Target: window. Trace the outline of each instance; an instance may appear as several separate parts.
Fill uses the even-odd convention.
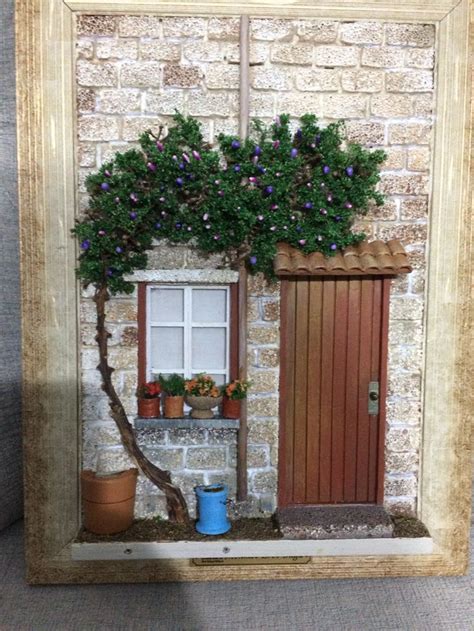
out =
[[[162,285],[140,283],[139,291],[139,382],[153,380],[160,374],[176,373],[188,378],[202,372],[210,374],[219,386],[237,375],[237,285],[226,286],[222,285]]]

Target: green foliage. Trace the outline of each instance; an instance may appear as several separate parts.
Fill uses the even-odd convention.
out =
[[[321,129],[315,116],[308,114],[302,117],[296,133],[291,133],[288,115],[280,115],[269,128],[256,120],[251,138],[244,140],[232,136],[220,135],[217,149],[203,143],[199,122],[176,113],[175,124],[164,140],[148,131],[140,137],[141,151],[132,150],[119,154],[86,180],[91,202],[84,218],[78,221],[73,231],[80,243],[78,277],[86,284],[106,284],[112,293],[133,291],[133,285],[125,281],[123,276],[147,265],[146,251],[152,248],[154,239],[166,239],[172,243],[191,243],[204,252],[226,252],[232,262],[245,260],[251,272],[261,271],[270,277],[277,242],[284,241],[308,253],[318,251],[328,256],[363,239],[365,235],[351,230],[355,215],[366,213],[371,199],[379,206],[384,200],[375,188],[379,179],[379,166],[385,158],[383,150],[369,151],[356,144],[344,143],[342,121]]]
[[[159,382],[162,389],[167,395],[172,396],[184,396],[185,392],[185,387],[186,383],[185,379],[181,376],[175,373],[166,376],[159,374]]]

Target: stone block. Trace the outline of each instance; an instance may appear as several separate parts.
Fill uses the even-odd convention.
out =
[[[296,21],[296,27],[298,38],[303,41],[311,41],[317,43],[329,43],[335,41],[337,35],[338,23],[333,21],[323,20],[315,20],[305,19]]]
[[[315,48],[314,57],[314,61],[317,66],[332,67],[336,67],[355,66],[359,63],[360,51],[359,47],[352,46],[322,45]]]
[[[401,477],[396,477],[389,475],[386,476],[384,486],[386,495],[393,496],[412,496],[416,494],[417,490],[417,480],[414,475]]]
[[[409,425],[419,425],[421,421],[421,403],[419,400],[407,399],[403,399],[395,397],[387,399],[387,418],[390,425],[398,424]]]
[[[291,87],[291,81],[289,73],[285,70],[275,67],[252,67],[250,70],[250,84],[254,89],[273,90],[289,90]]]
[[[416,497],[386,497],[384,501],[384,505],[391,515],[416,516]]]
[[[340,29],[340,36],[341,42],[351,44],[381,44],[383,40],[383,26],[381,22],[358,21],[352,22],[342,23]]]
[[[218,62],[223,60],[223,50],[220,44],[216,41],[194,41],[196,42],[185,43],[183,49],[184,57],[190,61],[205,62]]]
[[[365,92],[370,93],[379,92],[383,89],[384,83],[384,75],[383,71],[373,70],[365,70],[346,70],[342,72],[341,83],[343,90],[350,92]]]
[[[80,167],[95,167],[97,154],[96,145],[89,143],[81,142],[78,147],[78,159]]]
[[[99,362],[99,355],[98,348],[93,348],[87,349],[81,348],[81,366],[82,370],[88,370],[95,369]]]
[[[254,493],[274,494],[277,490],[277,472],[273,469],[261,472],[255,472],[251,477],[250,484],[251,488]]]
[[[86,369],[81,365],[81,395],[84,399],[88,397],[102,396],[101,383],[101,377],[99,371],[95,367]]]
[[[160,65],[151,61],[127,61],[122,64],[120,68],[120,79],[122,87],[159,87],[161,75]]]
[[[404,295],[408,293],[409,285],[409,278],[407,274],[406,274],[395,277],[392,282],[391,287],[391,295]]]
[[[272,62],[284,64],[311,65],[312,61],[314,48],[311,44],[303,43],[296,44],[282,43],[275,43],[271,48],[270,58]]]
[[[168,434],[168,441],[170,445],[181,445],[185,446],[190,445],[202,445],[207,443],[207,430],[203,428],[189,430],[185,429],[173,428],[172,422],[174,421],[170,420],[170,428]]]
[[[96,45],[96,55],[98,59],[137,59],[138,53],[138,44],[135,40],[112,39],[104,39],[106,38],[97,40]]]
[[[426,47],[433,46],[435,41],[435,26],[431,24],[410,24],[388,23],[385,25],[386,39],[387,44],[420,47]]]
[[[251,392],[260,394],[269,393],[275,393],[278,391],[279,375],[277,370],[262,370],[252,369],[248,371],[248,376],[251,383]]]
[[[136,348],[138,345],[138,328],[135,326],[126,326],[121,328],[120,335],[120,345],[123,347],[132,348]]]
[[[260,303],[260,299],[253,297],[249,297],[247,301],[247,317],[249,322],[259,321],[261,318]]]
[[[414,97],[414,112],[415,116],[430,116],[433,114],[434,102],[433,93],[423,94]]]
[[[145,104],[144,108],[145,112],[160,115],[174,115],[175,110],[183,111],[185,107],[185,91],[177,89],[179,90],[167,90],[163,92],[159,92],[151,90],[145,93]]]
[[[78,59],[76,66],[76,74],[78,85],[88,87],[111,87],[117,85],[117,67],[111,63],[97,63],[82,59]]]
[[[117,370],[131,370],[137,368],[137,361],[138,361],[136,348],[114,347],[109,350],[109,363]]]
[[[114,159],[117,153],[127,151],[134,148],[137,149],[139,148],[138,142],[115,141],[106,144],[98,145],[98,161],[99,165],[103,164],[110,161]],[[138,140],[135,136],[134,141]]]
[[[423,294],[425,287],[425,276],[424,272],[419,272],[421,271],[413,270],[409,277],[409,282],[410,292],[414,294]]]
[[[388,148],[384,148],[387,155],[382,167],[385,170],[400,170],[405,168],[406,158],[406,149],[403,147],[392,147]]]
[[[401,199],[400,216],[402,220],[416,220],[425,219],[428,215],[428,196],[422,196],[418,197]],[[412,155],[412,160],[409,156],[409,169],[412,164],[414,159]],[[412,150],[409,150],[409,155],[410,153]]]
[[[271,93],[266,93],[250,90],[249,107],[249,113],[251,117],[261,118],[264,117],[272,117],[276,115],[275,102],[275,95]]]
[[[390,302],[390,315],[393,320],[420,320],[423,315],[423,301],[414,297],[393,297]]]
[[[184,471],[179,473],[172,473],[172,479],[173,483],[179,487],[184,494],[193,494],[196,486],[201,486],[205,484],[205,477],[203,473],[193,472],[188,472]]]
[[[111,298],[108,302],[106,308],[106,317],[108,322],[118,322],[122,323],[127,322],[136,322],[137,318],[137,305],[136,300]]]
[[[183,469],[185,451],[181,448],[169,447],[154,447],[150,448],[146,447],[146,456],[157,466],[162,469],[172,471],[170,472]]]
[[[236,429],[208,429],[208,441],[209,445],[231,445],[235,446],[237,442],[237,423],[236,425]]]
[[[81,401],[81,417],[84,422],[89,421],[97,422],[98,421],[107,421],[111,420],[109,403],[105,394],[99,389],[97,389],[97,395],[84,396]]]
[[[156,495],[147,496],[149,495],[141,496],[137,495],[135,506],[135,519],[145,519],[159,517],[164,519],[168,518],[166,499],[164,495],[160,494]]]
[[[321,112],[321,95],[310,92],[304,93],[302,94],[297,92],[291,91],[292,92],[280,94],[277,98],[277,112],[282,112],[287,113],[294,117],[299,117],[308,112]],[[291,122],[296,123],[296,121]]]
[[[411,473],[416,474],[418,470],[419,460],[418,454],[415,452],[387,452],[385,459],[385,467],[387,472],[394,473]],[[392,495],[397,495],[400,493],[389,493]]]
[[[428,226],[426,223],[408,224],[380,224],[377,228],[377,237],[383,240],[399,239],[403,242],[405,246],[412,244],[425,243],[427,239],[428,231]]]
[[[382,206],[378,206],[374,203],[369,203],[368,214],[367,212],[366,218],[375,221],[393,221],[398,219],[398,212],[399,200],[387,198]]]
[[[129,456],[126,453],[123,447],[114,447],[110,448],[98,449],[97,464],[97,473],[111,473],[123,471],[130,468],[136,468],[136,466]]]
[[[266,325],[258,325],[250,326],[248,330],[247,342],[254,345],[258,345],[277,344],[279,341],[279,330],[278,326],[268,324]]]
[[[164,241],[158,241],[153,249],[148,254],[148,260],[147,269],[173,269],[185,267],[186,248],[181,246],[175,246],[168,244]]]
[[[389,344],[393,345],[396,344],[404,344],[417,346],[421,345],[423,332],[421,324],[419,321],[402,320],[396,320],[391,316],[389,326]]]
[[[116,19],[114,16],[98,15],[77,15],[77,34],[80,36],[86,35],[87,36],[93,36],[97,35],[102,36],[113,35],[116,28]]]
[[[186,462],[186,468],[196,470],[212,470],[225,468],[226,464],[226,447],[214,446],[212,447],[189,447],[187,451]]]
[[[253,418],[264,417],[272,417],[278,415],[278,409],[279,401],[278,397],[263,397],[255,398],[255,395],[249,395],[247,403],[247,408],[248,416]]]
[[[235,496],[237,485],[237,478],[235,470],[226,470],[226,471],[215,473],[209,473],[207,476],[208,484],[217,484],[224,483],[228,488],[230,497]]]
[[[247,463],[249,468],[260,468],[267,467],[270,463],[269,455],[269,451],[268,447],[250,445],[248,448],[247,459]]]
[[[121,446],[121,441],[120,434],[116,424],[113,420],[108,421],[87,421],[83,423],[83,433],[84,449],[96,449],[100,446]]]
[[[95,107],[95,93],[92,89],[79,88],[77,91],[77,97],[76,102],[78,111],[82,113],[89,113],[94,111]]]
[[[416,398],[420,396],[421,378],[419,373],[414,374],[406,373],[390,373],[388,383],[388,395],[391,396],[409,397]]]
[[[198,38],[205,36],[207,29],[207,19],[199,17],[164,17],[162,19],[163,33],[165,37],[182,38]]]
[[[386,68],[395,68],[403,66],[403,55],[399,47],[381,46],[379,47],[372,47],[364,48],[362,51],[361,65],[364,66]]]
[[[418,171],[428,171],[430,166],[431,154],[429,147],[415,147],[408,149],[407,162],[407,166],[409,170]]]
[[[205,80],[206,84],[209,89],[230,89],[235,90],[239,89],[240,71],[238,65],[222,64],[213,64],[209,68]]]
[[[223,92],[204,93],[200,92],[193,95],[189,103],[189,114],[193,116],[222,116],[226,117],[235,112],[234,103],[230,100],[227,92],[221,91]]]
[[[248,445],[254,444],[256,445],[267,444],[278,444],[278,432],[279,426],[278,419],[276,418],[272,420],[256,420],[250,419],[248,426]]]
[[[389,92],[425,92],[433,90],[433,72],[426,70],[405,70],[403,71],[392,71],[386,74],[386,90]]]
[[[122,131],[121,136],[123,141],[136,141],[142,133],[148,130],[153,130],[157,132],[159,128],[164,122],[161,117],[145,116],[138,116],[134,117],[124,117],[122,123]]]
[[[140,41],[139,54],[140,59],[147,61],[162,61],[175,62],[180,60],[181,56],[181,49],[180,45],[174,43],[170,43],[158,40],[154,40],[150,41]]]
[[[239,41],[240,29],[240,20],[237,18],[210,18],[208,22],[208,36],[209,40]]]
[[[249,63],[252,65],[261,65],[268,61],[271,44],[264,42],[255,42],[251,41],[249,45]],[[238,64],[240,63],[240,49],[239,44],[228,44],[225,49],[225,60],[231,63]]]
[[[389,144],[418,144],[416,145],[428,144],[430,140],[431,128],[431,123],[397,123],[388,125]]]
[[[279,349],[273,349],[269,348],[267,349],[260,349],[258,352],[258,367],[266,368],[275,368],[279,367],[280,359],[279,353]]]
[[[420,430],[416,427],[407,427],[403,428],[393,427],[389,427],[386,434],[386,450],[391,453],[396,452],[417,451],[420,444]]]
[[[411,95],[389,95],[382,94],[370,96],[370,111],[372,115],[380,117],[388,118],[407,117],[412,115],[413,111],[413,104]]]
[[[141,106],[141,95],[138,90],[116,89],[109,90],[102,90],[97,100],[97,111],[109,114],[123,114],[129,112],[139,111]]]
[[[383,145],[385,137],[385,128],[383,123],[370,121],[348,121],[346,126],[347,134],[347,140],[350,142],[356,142],[366,146]]]
[[[322,111],[324,116],[330,118],[358,118],[366,116],[368,100],[365,95],[330,94],[324,94],[322,97]]]
[[[434,68],[434,48],[425,49],[427,48],[415,48],[413,49],[407,49],[405,52],[405,64],[407,67],[431,69]]]
[[[329,69],[317,69],[301,68],[296,75],[296,86],[298,90],[303,91],[319,92],[330,91],[336,91],[339,89],[340,81],[340,74],[339,70]]]
[[[88,59],[92,59],[94,54],[94,45],[92,40],[81,39],[76,42],[76,54],[77,58]]]
[[[166,445],[168,441],[168,435],[167,430],[159,429],[154,429],[145,428],[141,429],[136,429],[134,430],[137,441],[141,446],[145,447],[153,447],[157,446]]]
[[[414,346],[403,347],[402,345],[397,347],[391,347],[389,358],[389,370],[392,371],[402,370],[414,373],[421,370],[423,355],[421,348]]]
[[[294,24],[291,20],[277,19],[265,19],[255,18],[251,20],[250,25],[251,38],[257,40],[269,41],[284,40],[291,40],[294,33]]]
[[[123,15],[118,17],[118,32],[121,37],[152,37],[159,38],[161,35],[161,19],[157,16],[143,16]]]
[[[263,320],[268,321],[275,321],[279,320],[280,316],[280,304],[279,300],[264,300],[262,303],[263,316]]]
[[[213,124],[214,133],[213,138],[216,139],[222,133],[228,135],[239,135],[239,122],[237,118],[223,118],[221,119],[214,119]],[[237,100],[231,99],[232,106],[231,104],[232,111],[235,116],[238,114],[237,104]],[[215,255],[216,259],[220,257],[222,261],[222,255]],[[211,260],[214,256],[212,254],[209,260]],[[234,94],[235,98],[238,94]],[[232,97],[233,95],[229,95]]]
[[[380,190],[385,194],[416,195],[421,195],[428,194],[429,190],[429,178],[424,175],[410,175],[388,174],[382,174],[380,186]]]
[[[248,280],[248,292],[250,296],[266,296],[270,297],[275,296],[279,296],[280,290],[280,283],[277,281],[272,282],[266,280],[262,273],[258,273],[253,275],[249,275]]]

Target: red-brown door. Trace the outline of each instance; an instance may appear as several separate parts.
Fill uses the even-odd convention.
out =
[[[383,499],[384,439],[389,280],[378,277],[299,277],[282,281],[281,325],[280,427],[279,482],[279,505],[367,503],[381,503]]]

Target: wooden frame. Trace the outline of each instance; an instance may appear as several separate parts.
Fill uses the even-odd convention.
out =
[[[471,258],[469,199],[469,0],[398,0],[326,0],[316,3],[305,0],[236,2],[232,0],[205,1],[141,0],[132,1],[18,0],[16,29],[22,283],[23,298],[24,422],[27,562],[29,583],[76,583],[343,577],[460,574],[467,567],[470,502],[470,412],[468,404]],[[71,560],[70,544],[78,528],[80,517],[78,486],[80,459],[78,397],[78,292],[74,271],[77,247],[70,234],[75,206],[73,40],[75,11],[94,13],[161,13],[171,15],[237,15],[242,12],[252,15],[318,17],[352,20],[368,18],[407,22],[434,22],[437,26],[437,93],[426,332],[426,364],[424,374],[425,415],[421,478],[420,515],[429,528],[436,545],[434,554],[414,556],[344,557],[319,558],[300,566],[277,565],[196,567],[189,560],[96,562]]]

